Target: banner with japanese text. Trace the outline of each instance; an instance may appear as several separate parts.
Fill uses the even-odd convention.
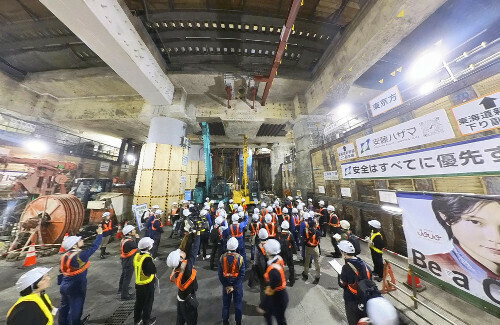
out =
[[[500,309],[500,271],[498,267],[500,263],[500,234],[498,230],[500,225],[500,196],[487,196],[468,194],[405,192],[397,192],[398,205],[402,210],[403,228],[407,245],[408,258],[410,266],[428,280],[440,284],[445,283],[444,288],[469,301],[498,313]]]
[[[477,133],[493,129],[500,128],[500,92],[481,98],[474,100],[452,108],[452,112],[462,135],[465,135]]]
[[[500,134],[487,137],[479,138],[436,147],[423,149],[377,158],[341,164],[343,179],[384,178],[398,177],[403,178],[425,176],[448,176],[464,174],[500,174]]]
[[[324,180],[339,180],[338,173],[337,171],[325,171],[324,174]]]
[[[386,112],[401,105],[403,102],[402,98],[397,85],[396,85],[369,101],[370,109],[374,117],[381,114]]]
[[[353,143],[347,143],[337,148],[337,152],[339,159],[339,161],[343,161],[355,158],[357,158],[356,152]]]
[[[453,138],[455,135],[444,108],[425,115],[397,125],[368,135],[360,138],[356,139],[356,146],[359,157],[363,157],[416,146]]]

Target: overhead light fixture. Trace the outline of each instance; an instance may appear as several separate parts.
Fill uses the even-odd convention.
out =
[[[350,115],[352,111],[352,105],[348,103],[341,103],[330,112],[330,114],[334,114],[338,116],[340,118],[342,118]]]
[[[136,157],[135,156],[134,154],[130,153],[126,155],[126,159],[129,163],[134,162]]]
[[[420,86],[419,91],[419,92],[421,95],[425,95],[430,93],[437,88],[437,83],[433,81],[428,81]]]
[[[393,213],[397,213],[400,214],[404,211],[400,208],[395,206],[387,205],[382,205],[381,208],[386,211]]]
[[[48,152],[49,148],[49,146],[45,142],[38,139],[32,139],[24,142],[23,145],[25,149],[32,153],[37,153],[39,154]]]
[[[408,71],[410,79],[415,80],[420,80],[426,77],[443,66],[443,62],[442,49],[437,47],[436,47],[421,54],[413,63],[410,67]]]

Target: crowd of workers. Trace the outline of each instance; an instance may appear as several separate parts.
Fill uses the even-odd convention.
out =
[[[369,243],[374,266],[374,273],[358,255],[360,251],[359,239],[351,233],[349,221],[340,219],[332,205],[325,206],[323,201],[318,202],[320,209],[314,209],[311,198],[306,202],[288,197],[282,202],[278,200],[268,206],[264,203],[250,211],[243,199],[241,204],[206,201],[202,207],[197,207],[184,200],[181,207],[174,203],[171,211],[167,214],[154,205],[143,217],[146,236],[141,239],[135,226],[126,225],[122,230],[124,236],[121,242],[121,261],[122,271],[117,289],[122,300],[134,299],[129,291],[133,273],[135,277],[135,291],[134,324],[149,325],[156,323],[156,317],[151,317],[155,293],[158,253],[165,217],[173,224],[171,238],[175,236],[181,240],[179,248],[169,254],[166,263],[172,270],[169,280],[177,286],[177,324],[198,324],[197,270],[194,266],[198,256],[210,260],[210,270],[216,267],[222,290],[222,324],[229,324],[231,301],[234,306],[236,324],[242,324],[243,281],[246,272],[250,272],[248,286],[260,288],[260,303],[257,309],[271,325],[275,318],[278,324],[287,324],[285,315],[289,300],[286,286],[293,287],[297,279],[294,268],[294,254],[304,264],[302,279],[308,280],[310,267],[314,260],[315,274],[312,284],[318,284],[321,274],[319,259],[321,252],[320,239],[329,236],[334,249],[330,256],[345,259],[338,278],[339,286],[343,288],[348,324],[399,324],[398,317],[393,306],[381,296],[373,280],[380,281],[383,274],[383,241],[380,221],[370,220],[371,235]],[[113,229],[109,213],[104,213],[102,225],[97,228],[97,236],[89,248],[82,250],[83,240],[81,236],[70,236],[63,241],[62,246],[66,251],[61,260],[58,281],[60,285],[61,303],[59,310],[52,305],[45,291],[51,281],[48,276],[49,268],[38,267],[23,274],[15,285],[21,296],[8,313],[7,324],[53,324],[56,314],[60,325],[86,324],[89,316],[82,318],[87,282],[86,276],[90,258],[97,249],[101,249],[101,259],[106,257],[106,246]],[[245,237],[249,237],[250,259],[246,256]],[[210,243],[212,247],[211,254],[206,254]]]

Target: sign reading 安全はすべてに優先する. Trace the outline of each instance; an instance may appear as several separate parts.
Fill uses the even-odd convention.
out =
[[[390,110],[397,107],[403,103],[401,95],[397,86],[394,86],[371,100],[369,102],[370,109],[374,117]]]
[[[500,92],[462,104],[453,108],[452,107],[452,112],[462,135],[472,134],[494,129],[500,128]]]
[[[343,161],[355,158],[357,157],[355,148],[353,143],[347,143],[337,148],[338,158],[339,156],[339,161]]]
[[[432,176],[450,176],[472,174],[500,174],[500,134],[486,137],[469,140],[430,148],[423,149],[382,157],[341,164],[343,179],[380,178],[402,178]]]
[[[455,135],[444,108],[425,115],[397,125],[368,135],[360,138],[356,139],[356,145],[359,158],[360,157],[368,156],[396,150],[404,149],[416,146],[454,138]]]
[[[397,192],[398,205],[402,209],[403,225],[407,248],[410,267],[421,274],[428,280],[438,284],[459,296],[487,309],[493,313],[500,314],[500,272],[497,266],[499,262],[498,247],[500,240],[500,235],[498,231],[500,216],[500,196],[485,196],[464,194],[436,193]]]

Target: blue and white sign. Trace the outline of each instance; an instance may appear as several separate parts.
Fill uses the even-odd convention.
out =
[[[355,158],[357,158],[356,152],[353,143],[347,143],[337,148],[338,158],[339,156],[339,161],[343,161]]]
[[[369,101],[370,109],[374,117],[390,110],[397,107],[403,103],[398,87],[396,85]]]
[[[324,174],[324,180],[339,180],[338,172],[336,171],[325,171]]]
[[[136,223],[139,230],[140,232],[142,229],[142,223],[143,221],[141,220],[144,213],[148,211],[148,206],[145,202],[144,204],[136,205],[132,205],[132,209],[134,213],[134,215],[136,219]]]
[[[462,135],[468,135],[498,128],[500,128],[500,92],[496,93],[482,98],[480,98],[452,108],[452,112]]]
[[[371,134],[356,140],[357,153],[359,157],[369,156],[396,150],[404,149],[416,146],[454,138],[455,135],[444,108],[436,111],[397,125]]]

